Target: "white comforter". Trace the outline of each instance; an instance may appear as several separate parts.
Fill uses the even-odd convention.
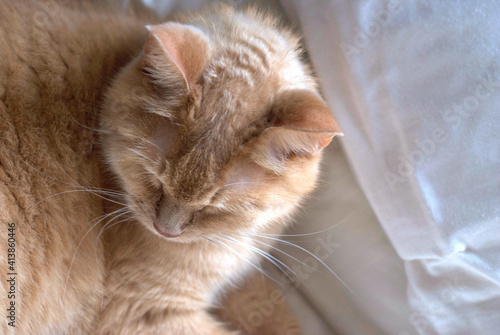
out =
[[[379,220],[404,263],[408,282],[408,300],[413,312],[408,318],[420,334],[500,334],[500,34],[500,4],[496,1],[329,1],[297,1],[285,3],[297,21],[301,23],[312,58],[331,107],[345,133],[343,143],[352,167]]]

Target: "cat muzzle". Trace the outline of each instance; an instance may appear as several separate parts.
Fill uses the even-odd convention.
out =
[[[156,231],[161,235],[168,238],[174,238],[180,236],[184,230],[180,227],[162,227],[155,221],[153,224]]]
[[[183,233],[185,228],[193,221],[193,212],[181,205],[173,201],[163,201],[158,208],[155,219],[153,223],[155,230],[161,235],[168,238],[173,238],[177,237]]]

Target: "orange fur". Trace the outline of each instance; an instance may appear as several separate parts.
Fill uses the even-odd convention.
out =
[[[224,5],[200,13],[180,16],[172,23],[144,27],[155,20],[75,6],[66,8],[56,2],[46,1],[28,5],[1,0],[0,45],[0,221],[0,249],[6,250],[7,222],[17,222],[17,334],[233,334],[207,313],[220,292],[250,271],[259,257],[252,249],[258,234],[280,233],[293,210],[315,186],[322,149],[339,130],[316,90],[315,82],[300,59],[298,39],[271,19],[251,9],[241,12]],[[0,308],[7,308],[5,279],[2,274]],[[107,214],[102,223],[94,218]],[[9,329],[2,322],[2,333]],[[6,264],[2,252],[0,263]]]

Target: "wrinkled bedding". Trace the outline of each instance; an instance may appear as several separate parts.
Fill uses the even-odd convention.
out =
[[[500,136],[500,70],[499,66],[500,4],[495,1],[468,2],[462,1],[376,1],[282,1],[291,16],[301,25],[315,67],[323,85],[325,95],[346,135],[342,142],[351,166],[376,215],[404,264],[407,281],[408,302],[412,311],[408,319],[420,334],[500,334]],[[413,332],[402,328],[400,335]]]

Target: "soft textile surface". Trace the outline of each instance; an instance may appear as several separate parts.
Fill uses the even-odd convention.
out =
[[[345,134],[343,142],[352,167],[376,214],[404,263],[408,281],[408,299],[413,311],[409,318],[421,334],[500,334],[500,167],[500,49],[500,5],[497,0],[481,1],[361,1],[357,0],[307,1],[282,1],[292,18],[301,24],[315,67],[322,82],[325,94]],[[413,332],[403,329],[400,335]],[[385,298],[381,293],[379,298],[382,302]]]
[[[397,255],[390,244],[362,191],[357,184],[338,144],[334,142],[325,153],[322,177],[318,191],[312,199],[306,204],[304,213],[297,218],[297,222],[288,239],[312,252],[334,271],[335,275],[331,273],[316,259],[305,252],[294,247],[280,245],[281,249],[291,254],[305,265],[284,256],[282,258],[297,274],[301,283],[298,290],[291,292],[300,296],[302,300],[297,300],[291,297],[289,301],[303,325],[306,335],[334,334],[357,335],[399,334],[403,331],[416,334],[409,320],[410,314],[406,297],[406,280],[402,261]],[[326,331],[307,314],[303,313],[309,306],[331,329]]]

